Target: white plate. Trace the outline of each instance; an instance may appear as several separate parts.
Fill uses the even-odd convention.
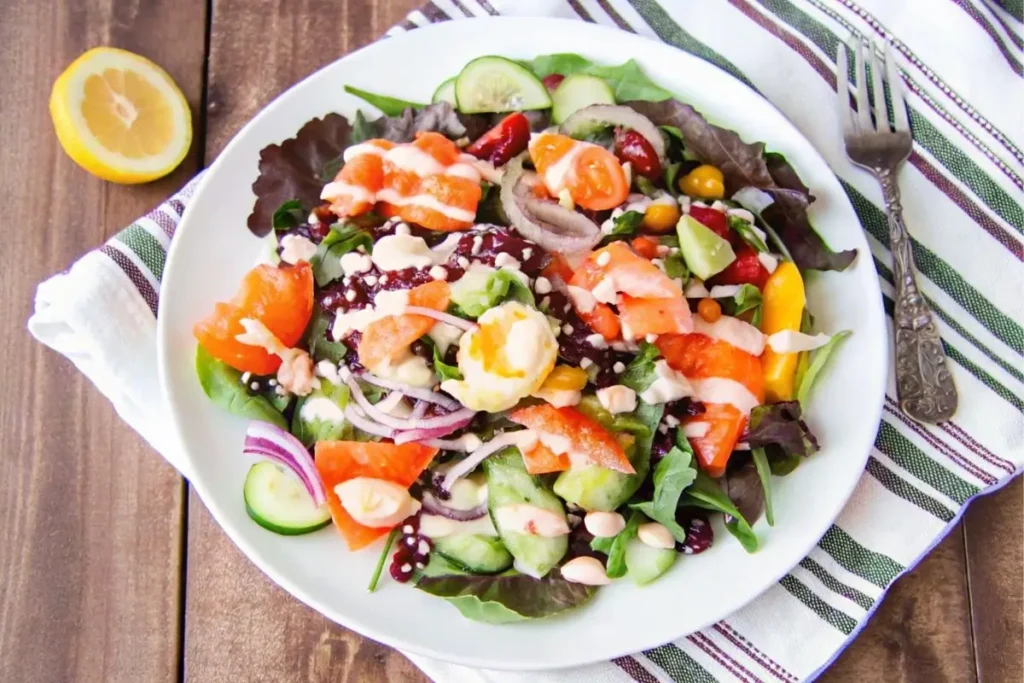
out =
[[[254,563],[295,597],[337,622],[387,645],[471,666],[526,670],[582,665],[656,646],[712,624],[751,601],[802,559],[828,528],[851,493],[863,469],[880,417],[888,354],[880,293],[867,242],[844,192],[822,158],[778,111],[735,79],[702,60],[648,39],[580,22],[544,19],[490,18],[440,24],[377,42],[324,68],[280,96],[242,130],[209,169],[179,225],[164,273],[158,337],[161,380],[184,452],[178,463],[220,525]],[[190,329],[216,302],[230,297],[256,258],[261,244],[246,228],[260,148],[292,136],[307,119],[335,111],[351,116],[364,103],[342,92],[345,83],[416,101],[428,101],[435,87],[474,57],[494,53],[520,59],[554,52],[573,52],[613,65],[633,56],[653,80],[673,91],[709,117],[785,154],[818,198],[812,212],[815,225],[834,248],[857,248],[861,256],[848,272],[814,275],[808,284],[809,307],[822,331],[855,330],[814,393],[808,419],[824,448],[788,477],[773,479],[776,527],[755,526],[764,547],[749,556],[718,522],[714,548],[698,557],[686,557],[654,584],[640,590],[626,580],[605,589],[587,607],[554,619],[498,627],[468,621],[443,601],[385,578],[372,596],[365,590],[381,546],[353,554],[331,529],[294,539],[275,535],[251,522],[242,505],[242,483],[251,461],[240,454],[246,421],[222,412],[204,397],[193,370],[195,343]]]

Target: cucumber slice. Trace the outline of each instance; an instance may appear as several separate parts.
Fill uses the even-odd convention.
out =
[[[570,117],[575,112],[585,107],[596,104],[615,104],[614,91],[604,80],[598,77],[584,74],[575,74],[565,78],[554,91],[551,96],[553,102],[552,115],[553,120],[556,124],[560,124]]]
[[[635,537],[627,543],[625,554],[625,561],[628,574],[637,585],[646,585],[661,576],[676,562],[678,555],[675,549],[655,548],[644,543]]]
[[[494,510],[504,505],[523,503],[537,506],[564,515],[565,511],[559,498],[541,486],[536,478],[526,472],[520,452],[515,448],[509,448],[491,457],[483,463],[488,485],[488,506],[494,521]],[[515,559],[516,568],[537,577],[542,577],[555,567],[568,550],[568,536],[545,537],[504,530],[495,522],[495,526],[506,548]]]
[[[246,477],[243,489],[246,511],[255,522],[269,531],[283,535],[299,535],[318,530],[331,522],[328,506],[317,507],[300,481],[283,467],[271,462],[260,462],[251,467]]]
[[[681,252],[687,266],[692,273],[704,280],[722,271],[735,260],[736,256],[729,242],[686,213],[677,224],[677,231]]]
[[[455,106],[457,105],[455,90],[456,77],[452,77],[444,81],[434,92],[431,99],[431,103],[448,102]]]
[[[499,538],[473,534],[456,534],[432,540],[435,551],[463,571],[478,574],[498,574],[512,566],[513,558]]]
[[[544,109],[551,106],[551,99],[545,86],[534,74],[516,62],[499,56],[486,56],[475,59],[467,64],[457,77],[454,87],[459,111],[468,114]]]

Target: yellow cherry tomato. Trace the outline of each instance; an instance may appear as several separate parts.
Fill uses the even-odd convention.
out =
[[[767,336],[783,330],[799,331],[806,300],[803,281],[798,269],[793,262],[782,262],[768,279],[762,292],[763,307],[762,330]],[[795,378],[800,353],[775,353],[770,347],[766,347],[761,359],[765,383],[765,390],[768,401],[773,402],[792,400],[795,396]]]
[[[674,229],[681,216],[679,209],[675,206],[670,204],[651,204],[645,211],[643,222],[643,227],[652,232],[657,233],[664,233]]]
[[[542,386],[542,390],[561,391],[578,391],[583,389],[586,385],[589,378],[585,370],[577,367],[565,366],[559,365],[552,369],[545,380]]]
[[[681,191],[689,196],[704,199],[721,199],[724,195],[724,177],[721,171],[715,166],[703,164],[681,178],[678,184]]]

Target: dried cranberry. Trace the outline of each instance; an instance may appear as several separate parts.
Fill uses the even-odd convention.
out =
[[[557,73],[553,73],[541,79],[544,85],[549,91],[554,91],[561,83],[565,77],[563,74]]]
[[[519,262],[519,270],[530,277],[538,276],[551,259],[546,251],[534,243],[511,233],[507,227],[491,226],[486,229],[463,233],[446,265],[449,271],[455,270],[459,278],[470,262],[491,266],[495,266],[498,255],[502,253],[507,254]],[[453,281],[457,278],[450,275],[448,280]]]
[[[615,132],[615,155],[624,163],[629,162],[635,172],[652,180],[659,178],[661,174],[661,164],[657,154],[649,141],[641,134],[633,130],[618,128]]]
[[[503,165],[526,148],[529,141],[531,129],[529,120],[522,112],[515,112],[506,117],[490,130],[466,148],[466,152],[478,158],[487,160],[496,166]]]
[[[432,549],[432,545],[429,539],[424,536],[415,536],[416,543],[415,546],[411,546],[413,551],[412,555],[414,562],[425,563],[428,561],[430,553]]]
[[[738,239],[738,235],[729,229],[727,217],[725,213],[708,207],[695,206],[691,206],[689,210],[689,215],[696,220],[710,229],[721,237],[732,242],[736,239]]]
[[[763,288],[770,274],[758,258],[757,252],[749,245],[744,245],[737,250],[736,259],[721,272],[708,281],[713,285],[733,285],[752,284],[759,289]]]
[[[451,499],[451,493],[443,487],[443,483],[445,476],[443,473],[435,473],[431,482],[431,491],[435,497],[443,501]]]
[[[708,519],[703,513],[693,512],[684,520],[680,521],[681,526],[686,530],[686,542],[676,544],[677,551],[689,555],[699,554],[712,546],[714,538],[713,529]]]
[[[389,568],[389,572],[391,576],[396,582],[405,583],[411,579],[416,569],[413,561],[399,561],[397,555],[392,561]]]
[[[701,402],[688,397],[683,398],[666,404],[665,410],[665,414],[674,416],[678,419],[700,415],[706,412],[706,406]]]
[[[653,460],[660,460],[670,451],[674,445],[672,438],[668,430],[663,433],[659,429],[655,435],[652,445],[651,454]]]

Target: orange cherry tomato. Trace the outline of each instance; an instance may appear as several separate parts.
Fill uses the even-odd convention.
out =
[[[292,266],[278,267],[267,265],[256,266],[246,274],[236,295],[229,301],[216,304],[213,312],[194,326],[194,336],[209,354],[240,371],[263,375],[275,373],[282,360],[261,347],[242,343],[235,338],[246,331],[240,322],[244,317],[258,320],[286,346],[291,347],[299,342],[311,316],[313,301],[313,277],[310,265],[304,261]]]
[[[616,157],[609,151],[596,145],[587,145],[586,149],[582,151],[576,159],[574,166],[574,174],[570,175],[569,187],[570,193],[576,205],[589,210],[605,210],[615,208],[625,201],[629,193],[629,186],[622,166]]]

